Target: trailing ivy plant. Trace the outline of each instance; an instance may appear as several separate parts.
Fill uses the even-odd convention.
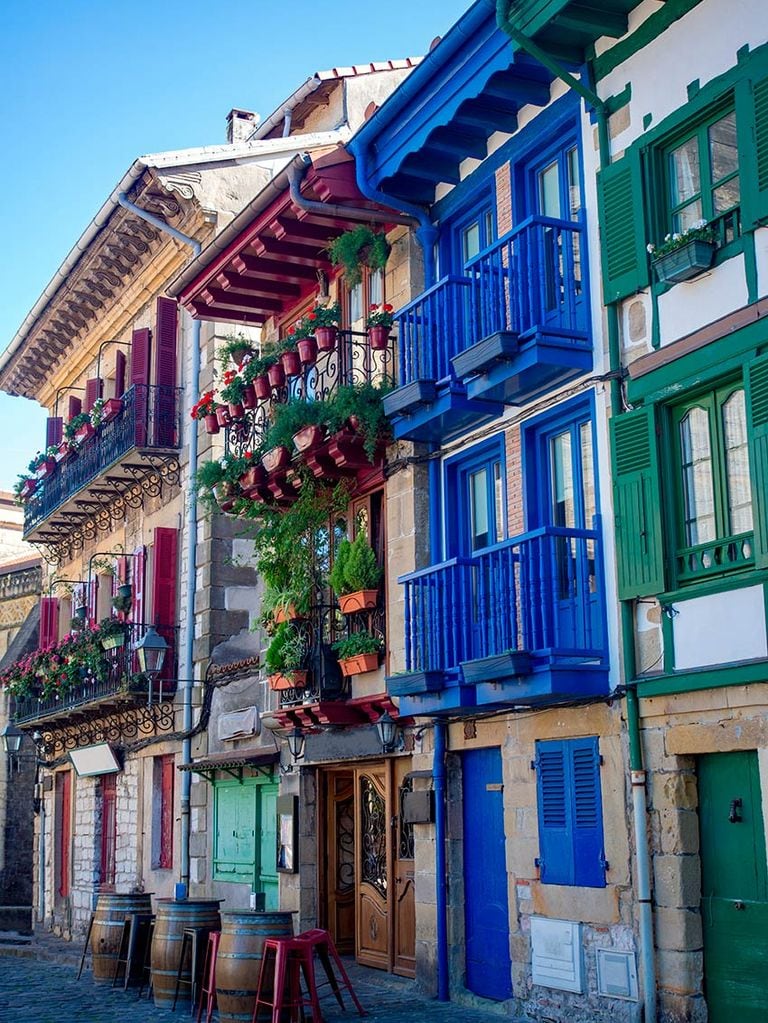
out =
[[[362,281],[362,269],[366,266],[373,271],[384,271],[392,248],[383,232],[376,232],[366,225],[362,224],[341,234],[329,243],[328,250],[332,265],[341,265],[345,282],[352,288]]]

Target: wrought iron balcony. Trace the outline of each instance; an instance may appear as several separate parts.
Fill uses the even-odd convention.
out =
[[[414,439],[444,439],[498,414],[505,403],[521,404],[591,368],[592,357],[588,302],[584,278],[585,256],[582,223],[535,216],[529,218],[468,262],[464,275],[446,277],[397,313],[400,387],[385,399],[387,414],[393,417],[396,436]]]
[[[471,557],[458,557],[400,578],[405,587],[406,673],[387,678],[389,694],[404,698],[400,713],[425,713],[491,703],[532,703],[604,692],[607,684],[605,606],[600,531],[545,527],[483,549]]]
[[[18,697],[14,699],[14,721],[30,726],[34,723],[60,721],[76,717],[80,720],[102,717],[132,706],[160,702],[171,698],[176,690],[178,670],[178,627],[157,627],[168,645],[160,678],[154,682],[151,692],[147,676],[139,672],[135,646],[150,626],[139,623],[126,623],[126,637],[124,645],[104,652],[100,663],[90,670],[82,669],[82,681],[61,695]]]
[[[178,483],[179,467],[176,453],[180,445],[180,389],[143,385],[133,385],[122,397],[120,410],[80,444],[77,451],[57,464],[52,473],[41,481],[25,505],[24,538],[45,544],[82,546],[82,539],[92,539],[100,529],[106,531],[124,518],[127,507],[140,507],[145,493],[160,494],[163,482]]]

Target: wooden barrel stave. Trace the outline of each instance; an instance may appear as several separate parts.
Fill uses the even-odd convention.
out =
[[[91,945],[94,981],[101,983],[112,981],[119,952],[125,917],[132,913],[151,913],[151,899],[149,893],[131,894],[109,893],[99,893],[91,935]]]
[[[270,912],[234,911],[222,914],[222,930],[216,962],[216,988],[220,1023],[250,1023],[255,1001],[261,964],[263,943],[269,937],[281,938],[293,936],[292,914],[287,912]]]
[[[179,901],[164,899],[157,902],[155,927],[152,944],[151,957],[154,1002],[156,1006],[168,1008],[172,1007],[181,952],[184,928],[199,928],[211,931],[220,930],[219,900],[191,900]],[[191,988],[189,983],[182,983],[179,988],[178,1002],[188,1006],[191,1001]],[[190,981],[190,968],[187,964],[182,973],[182,980]],[[204,945],[198,951],[201,962],[205,951]]]

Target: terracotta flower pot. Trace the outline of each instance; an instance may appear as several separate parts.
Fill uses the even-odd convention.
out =
[[[273,473],[285,468],[290,464],[291,454],[288,448],[284,446],[279,446],[266,452],[262,458],[262,462],[264,467],[268,473]]]
[[[38,480],[29,478],[25,481],[20,492],[20,497],[23,501],[30,497],[32,493],[36,490]]]
[[[285,382],[285,372],[281,361],[269,367],[267,375],[271,386],[278,388],[284,386]]]
[[[229,408],[223,405],[217,407],[215,414],[220,427],[228,427],[231,423],[231,418]]]
[[[379,665],[379,655],[375,653],[360,654],[340,660],[339,664],[343,675],[348,676],[359,674],[364,674],[378,669]]]
[[[303,365],[313,365],[317,358],[318,344],[314,337],[307,337],[300,339],[297,344],[298,355]]]
[[[308,452],[318,447],[324,441],[324,432],[323,428],[317,425],[308,425],[293,435],[293,442],[299,452]]]
[[[103,422],[107,422],[115,417],[122,410],[123,404],[122,400],[119,398],[110,398],[105,401],[103,409]]]
[[[269,378],[265,373],[255,378],[254,383],[254,388],[257,399],[268,399],[271,395],[272,388],[270,383]]]
[[[246,493],[255,488],[262,486],[266,481],[266,473],[263,465],[257,464],[248,469],[240,478],[240,483],[241,487]]]
[[[231,419],[236,420],[242,419],[244,415],[244,406],[240,403],[229,403],[228,408]]]
[[[86,423],[77,430],[75,436],[78,441],[83,442],[93,436],[95,432],[94,428],[91,423]]]
[[[208,434],[213,435],[218,434],[220,429],[219,422],[216,413],[212,413],[204,416],[205,429]]]
[[[378,590],[375,589],[371,590],[363,590],[340,596],[338,597],[340,611],[344,614],[348,614],[375,608],[378,600]]]
[[[243,389],[243,394],[242,403],[245,409],[253,409],[256,405],[257,398],[254,386],[252,383],[247,383]]]
[[[285,607],[276,609],[273,615],[274,624],[279,625],[288,622],[296,621],[301,619],[301,617],[297,612],[293,604],[289,604]]]
[[[287,673],[277,673],[269,676],[270,687],[275,691],[304,688],[307,681],[308,671],[294,671]]]
[[[315,336],[319,350],[324,352],[331,351],[335,348],[338,328],[334,326],[320,326],[315,329]]]
[[[388,346],[390,332],[390,328],[382,326],[374,326],[367,329],[368,333],[369,343],[372,350],[385,350]]]
[[[281,355],[281,360],[286,376],[298,376],[301,372],[302,364],[298,352],[294,350],[285,352]]]

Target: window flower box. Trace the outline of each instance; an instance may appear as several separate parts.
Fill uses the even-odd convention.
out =
[[[314,451],[324,442],[324,428],[318,425],[308,425],[293,435],[293,442],[297,450],[302,454]]]
[[[660,283],[675,284],[690,280],[696,277],[710,268],[714,257],[715,243],[695,238],[690,240],[681,246],[654,259],[652,264]]]
[[[123,403],[120,398],[109,398],[104,403],[102,417],[102,422],[106,423],[117,416],[122,409]]]
[[[268,675],[270,687],[273,691],[284,691],[290,689],[300,689],[306,686],[308,675],[308,671],[304,670],[296,670],[288,672]]]
[[[375,609],[378,601],[378,589],[366,589],[338,596],[339,607],[342,614],[350,614]]]
[[[87,440],[95,434],[95,429],[91,423],[85,423],[77,429],[75,436],[76,440],[81,444]]]
[[[359,654],[339,660],[339,665],[344,676],[349,676],[368,673],[377,670],[379,666],[379,653],[370,653],[366,654]]]
[[[290,450],[286,447],[281,445],[270,450],[265,453],[262,460],[264,467],[268,473],[274,473],[287,468],[291,460],[291,455]]]

